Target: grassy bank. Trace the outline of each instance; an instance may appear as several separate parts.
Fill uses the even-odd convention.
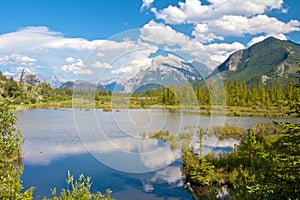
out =
[[[22,104],[16,105],[16,110],[37,109],[35,108],[50,109],[62,109],[67,108],[88,109],[102,109],[105,111],[110,111],[113,109],[166,109],[170,111],[187,110],[194,110],[199,112],[199,114],[210,115],[215,115],[238,116],[250,116],[273,117],[287,117],[290,115],[286,114],[289,110],[288,107],[280,107],[270,106],[266,107],[262,106],[254,106],[250,107],[242,106],[228,106],[224,107],[218,106],[191,106],[169,105],[156,105],[142,106],[135,102],[131,102],[127,104],[113,104],[109,101],[92,103],[88,102],[73,103],[73,100],[65,100],[63,101],[40,102],[33,104]]]

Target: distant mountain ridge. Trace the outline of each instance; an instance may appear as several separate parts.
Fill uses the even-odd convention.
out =
[[[67,88],[71,89],[73,88],[85,90],[96,90],[96,92],[100,91],[104,91],[105,90],[104,86],[100,85],[101,84],[96,84],[88,82],[88,81],[77,80],[75,81],[68,81],[61,85],[60,88]]]
[[[38,78],[40,82],[44,82],[50,84],[51,87],[54,88],[58,88],[67,81],[60,77],[55,75],[53,76],[47,77],[41,74],[37,73],[33,73],[34,74],[36,75],[36,78]],[[20,80],[21,73],[13,76],[12,77],[15,81],[19,82]],[[33,72],[25,72],[24,74],[24,78],[27,75],[32,73]],[[5,77],[9,78],[11,77],[7,76]]]
[[[141,69],[133,77],[123,80],[122,78],[112,77],[106,80],[101,80],[98,85],[87,81],[68,81],[56,76],[46,77],[40,74],[36,74],[40,81],[48,83],[54,88],[72,88],[75,83],[77,87],[88,88],[96,88],[97,91],[104,90],[108,90],[116,92],[125,92],[144,91],[148,89],[157,88],[159,84],[167,87],[173,84],[180,84],[191,80],[196,81],[204,79],[209,79],[219,73],[224,81],[230,81],[237,80],[240,82],[244,81],[248,84],[252,84],[260,81],[265,84],[271,81],[274,83],[290,81],[297,81],[299,75],[296,73],[299,67],[296,61],[300,61],[300,45],[290,41],[279,40],[273,37],[268,38],[255,44],[246,49],[239,50],[233,53],[221,64],[213,71],[200,62],[194,61],[190,63],[172,54],[165,56],[160,55],[153,58],[151,65],[145,69]],[[20,78],[20,74],[13,77],[17,82]]]
[[[296,79],[296,71],[299,66],[296,62],[300,60],[300,45],[289,41],[285,41],[277,39],[273,37],[270,37],[266,39],[249,47],[249,48],[237,51],[230,55],[227,60],[218,66],[212,73],[209,77],[211,77],[219,73],[221,73],[222,78],[226,81],[237,79],[239,81],[244,81],[248,84],[259,81],[266,83],[269,81],[275,82],[283,81],[292,80]]]
[[[123,92],[127,93],[129,92],[133,92],[142,88],[143,90],[152,89],[160,85],[164,87],[168,87],[172,84],[176,85],[185,83],[190,81],[190,80],[194,81],[198,81],[202,79],[210,73],[210,69],[205,66],[205,65],[198,62],[189,63],[178,57],[172,54],[168,54],[168,56],[158,56],[153,59],[151,65],[147,68],[136,73],[134,77],[131,78],[125,82]]]
[[[66,82],[67,81],[57,76],[43,77],[45,76],[37,75],[37,79],[38,78],[43,82],[49,83],[50,84],[52,88],[58,88]]]

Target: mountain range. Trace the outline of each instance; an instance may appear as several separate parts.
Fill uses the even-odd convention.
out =
[[[233,53],[227,58],[227,60],[217,67],[212,73],[209,77],[215,76],[216,74],[220,73],[224,81],[233,81],[231,80],[245,81],[248,85],[260,81],[265,84],[270,81],[274,83],[290,81],[297,81],[297,69],[299,69],[299,65],[296,61],[300,61],[300,45],[289,41],[285,41],[277,39],[273,37],[270,37],[266,39],[253,45],[246,49],[240,50]]]
[[[77,87],[84,88],[97,88],[97,90],[108,90],[116,92],[140,92],[149,89],[157,88],[160,85],[167,87],[173,84],[182,84],[189,81],[199,81],[205,79],[209,79],[219,74],[225,82],[228,81],[238,80],[239,82],[244,81],[249,85],[261,81],[264,85],[271,81],[274,83],[290,81],[297,81],[300,76],[296,73],[299,68],[300,54],[300,45],[290,41],[280,40],[273,37],[268,38],[255,44],[246,49],[239,50],[233,53],[221,64],[213,70],[210,69],[203,64],[196,61],[190,63],[177,56],[170,54],[166,56],[159,55],[153,58],[151,63],[147,68],[137,71],[135,75],[124,80],[120,78],[103,80],[97,84],[90,83],[86,81],[66,81],[57,76],[47,77],[37,74],[37,77],[43,82],[47,82],[54,88],[72,88],[75,83]],[[16,81],[20,77],[14,77]]]
[[[192,63],[188,63],[179,57],[172,54],[168,54],[167,56],[160,55],[154,58],[153,59],[151,64],[147,69],[141,70],[137,73],[132,78],[128,79],[125,83],[123,92],[127,93],[144,90],[156,88],[160,85],[164,87],[168,87],[172,84],[177,85],[186,83],[190,81],[198,81],[207,76],[211,72],[208,68],[200,63],[196,62]]]
[[[64,83],[59,87],[62,88],[74,88],[75,85],[76,89],[89,90],[95,90],[95,88],[97,92],[99,91],[103,91],[105,90],[104,86],[100,85],[101,84],[96,84],[85,81],[79,80],[75,80],[77,81],[68,81]]]

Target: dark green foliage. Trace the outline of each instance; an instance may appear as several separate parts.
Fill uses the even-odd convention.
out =
[[[45,102],[46,102],[51,99],[52,93],[51,95],[52,90],[51,86],[49,86],[51,85],[44,82],[42,82],[41,84],[40,82],[37,93],[42,96],[43,99],[41,99]]]
[[[6,79],[6,76],[3,75],[1,71],[0,72],[0,81],[6,81],[7,77]]]
[[[24,91],[22,87],[15,81],[11,78],[7,80],[6,80],[4,84],[3,85],[3,92],[2,96],[6,98],[16,98],[16,99],[20,98],[23,94]]]
[[[297,73],[299,74],[298,81],[298,83],[296,84],[288,84],[287,87],[287,98],[285,98],[283,102],[284,104],[289,106],[290,107],[290,111],[289,114],[296,114],[299,118],[300,116],[300,81],[300,68]],[[300,64],[300,62],[297,63]]]
[[[254,111],[257,108],[277,107],[278,111],[279,110],[288,104],[282,104],[282,102],[286,102],[292,99],[300,98],[300,91],[293,82],[287,82],[286,85],[279,83],[275,85],[271,82],[264,86],[260,81],[248,87],[245,81],[240,83],[236,80],[233,81],[229,81],[225,83],[224,88],[221,88],[217,85],[211,84],[209,87],[203,82],[193,84],[191,89],[187,84],[183,85],[172,85],[168,88],[159,87],[159,88],[153,90],[149,90],[144,94],[134,94],[133,97],[137,97],[141,99],[142,106],[158,105],[189,106],[225,106],[252,107]],[[222,92],[223,89],[226,92]]]
[[[223,184],[227,185],[232,199],[299,199],[300,185],[299,187],[300,175],[300,155],[299,151],[300,145],[300,124],[281,124],[283,128],[282,133],[270,139],[260,134],[254,133],[252,130],[242,139],[240,144],[229,154],[222,154],[217,158],[211,154],[206,156],[208,165],[212,164],[215,169],[211,177],[215,182],[210,183],[210,186],[214,186],[214,183]],[[185,153],[183,158],[183,172],[193,187],[199,187],[199,179],[195,178],[204,175],[200,173],[206,167],[200,167],[199,160],[196,155]]]
[[[218,158],[211,154],[206,156],[206,162],[210,165],[214,166],[214,178],[216,183],[227,185],[230,193],[231,199],[247,199],[251,200],[262,199],[299,199],[300,187],[300,124],[284,123],[277,123],[281,129],[274,127],[273,132],[269,126],[261,125],[255,129],[249,130],[247,135],[242,138],[240,144],[234,148],[232,152],[228,154],[220,154]],[[185,153],[182,159],[183,163],[183,173],[192,186],[197,188],[201,185],[196,177],[203,176],[200,171],[207,168],[205,167],[200,168],[200,163],[201,158],[191,153]],[[293,113],[299,116],[299,110],[297,106],[300,104],[300,98],[295,98],[293,94],[289,92],[300,88],[300,80],[298,84],[294,85],[288,84],[289,89],[287,89],[288,100],[286,104],[289,106]],[[270,133],[270,132],[277,135],[269,136],[265,136],[261,133]],[[208,186],[214,186],[213,182]]]
[[[182,173],[185,174],[185,182],[189,182],[191,185],[196,186],[206,186],[211,184],[213,180],[212,180],[214,172],[214,168],[211,164],[207,162],[205,158],[200,158],[199,160],[196,156],[195,158],[194,154],[188,149],[183,152],[182,157],[183,164],[182,169]]]
[[[230,165],[234,166],[238,169],[239,173],[234,182],[234,186],[231,192],[232,196],[237,199],[243,198],[244,199],[298,199],[300,190],[299,182],[300,180],[300,155],[299,151],[300,145],[300,124],[293,124],[279,123],[282,127],[282,133],[274,140],[268,142],[266,138],[259,134],[249,133],[249,135],[241,141],[241,143],[234,153],[230,156],[232,158]]]
[[[0,199],[5,199],[10,200],[21,199],[23,200],[32,199],[32,194],[33,188],[28,190],[23,193],[20,193],[22,187],[20,178],[23,170],[23,167],[21,161],[22,160],[21,145],[23,142],[23,135],[21,131],[16,131],[15,126],[17,118],[13,112],[11,105],[8,101],[0,101]]]
[[[36,74],[27,74],[25,77],[25,82],[30,85],[33,85],[40,82],[40,81],[36,76]]]
[[[229,81],[225,84],[226,96],[226,101],[227,105],[232,106],[277,106],[281,105],[281,100],[286,100],[291,98],[295,98],[298,96],[299,92],[295,87],[296,84],[291,82],[287,82],[286,87],[279,83],[276,86],[270,83],[266,86],[264,86],[259,82],[250,87],[247,86],[245,82],[239,83],[235,80],[234,82]]]
[[[293,124],[279,123],[282,128],[281,133],[273,136],[265,136],[260,133],[255,133],[253,130],[249,130],[248,134],[242,138],[240,144],[233,149],[231,153],[222,153],[217,157],[212,154],[205,155],[205,165],[201,164],[202,159],[191,152],[184,152],[182,159],[183,163],[183,173],[191,186],[195,191],[207,183],[207,186],[218,188],[219,185],[227,185],[232,199],[299,199],[300,185],[299,187],[300,175],[300,155],[299,151],[300,145],[300,124]],[[204,179],[207,169],[214,169],[208,179]],[[203,180],[213,180],[210,182],[203,182]],[[206,166],[213,166],[209,168]],[[204,188],[198,190],[203,190]]]
[[[271,159],[273,160],[275,165],[273,165],[272,173],[270,173],[271,179],[271,183],[277,187],[272,188],[274,189],[274,195],[281,198],[277,199],[285,199],[289,198],[291,199],[295,199],[299,198],[300,188],[299,184],[300,182],[300,151],[299,153],[300,145],[300,124],[279,123],[283,129],[282,135],[278,140],[273,143],[272,155],[270,155]]]
[[[39,83],[39,80],[35,77],[37,76],[29,73],[26,77],[26,83],[21,82],[19,83],[13,80],[12,78],[8,79],[4,79],[0,82],[0,86],[1,96],[4,98],[11,98],[15,104],[27,104],[29,103],[34,104],[41,101],[43,102],[56,101],[70,100],[72,96],[72,89],[66,88],[58,89],[54,89],[48,84],[44,82]]]

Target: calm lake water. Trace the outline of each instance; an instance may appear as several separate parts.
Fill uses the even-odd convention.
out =
[[[65,188],[68,169],[76,177],[82,173],[87,176],[91,176],[93,182],[92,191],[105,191],[108,187],[113,191],[112,196],[117,199],[123,200],[142,199],[192,199],[184,188],[180,169],[181,165],[179,149],[171,149],[169,142],[147,137],[151,132],[159,130],[167,130],[176,135],[183,132],[192,132],[196,135],[199,126],[206,130],[213,126],[227,124],[249,128],[261,123],[269,123],[273,121],[282,121],[299,122],[299,119],[287,119],[255,117],[200,116],[196,111],[172,112],[165,110],[150,110],[146,109],[105,112],[98,110],[84,111],[68,109],[64,110],[36,109],[19,112],[19,121],[17,127],[23,131],[25,136],[25,143],[23,147],[25,169],[22,178],[25,189],[31,186],[35,187],[34,195],[35,199],[41,199],[45,196],[50,197],[50,188]],[[204,153],[215,151],[229,151],[238,141],[231,139],[220,141],[215,137],[204,137]],[[197,138],[195,137],[192,142],[196,149]]]

